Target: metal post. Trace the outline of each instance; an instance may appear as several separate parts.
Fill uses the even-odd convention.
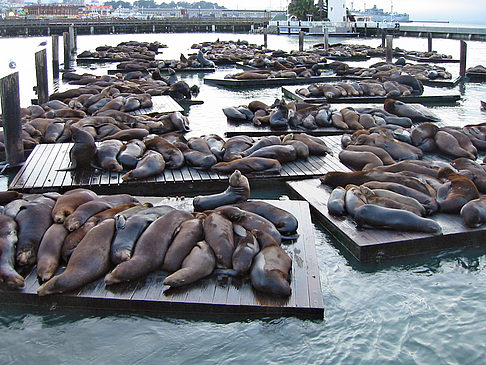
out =
[[[52,62],[53,78],[58,80],[59,76],[59,39],[58,35],[53,35],[51,36],[52,46]]]
[[[387,35],[386,38],[386,62],[390,63],[391,61],[392,63],[393,55],[393,44],[392,46],[393,40],[393,35]]]
[[[301,30],[299,33],[299,51],[303,51],[304,45],[304,32]]]
[[[37,84],[37,88],[38,104],[41,105],[48,101],[48,93],[47,56],[46,49],[43,49],[35,53],[35,64]]]
[[[328,51],[329,47],[329,30],[326,26],[324,29],[324,48],[326,52]]]
[[[467,43],[463,40],[461,40],[460,43],[460,67],[459,74],[461,77],[465,77],[466,73],[466,69],[467,49]]]
[[[18,72],[15,72],[0,79],[0,95],[2,107],[2,114],[6,155],[6,160],[9,165],[16,165],[20,163],[24,160],[24,153],[22,137],[22,127],[20,115],[19,84]]]
[[[433,48],[432,47],[432,34],[430,31],[428,34],[428,52],[432,52]]]

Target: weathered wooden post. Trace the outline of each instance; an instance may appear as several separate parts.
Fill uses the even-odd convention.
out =
[[[329,30],[326,26],[324,29],[324,48],[326,52],[328,51],[329,47]]]
[[[69,32],[63,32],[63,42],[64,62],[64,70],[69,70],[70,68],[71,55],[70,48],[71,50],[70,41],[70,37]]]
[[[386,34],[385,30],[382,29],[381,32],[381,46],[384,50],[385,46]]]
[[[463,40],[461,40],[460,43],[460,67],[459,74],[461,78],[465,77],[466,73],[466,69],[467,49],[467,43]]]
[[[267,48],[268,46],[268,27],[266,26],[265,25],[263,33],[264,37],[264,48]]]
[[[2,116],[4,132],[4,139],[6,154],[6,160],[9,165],[19,165],[24,159],[24,153],[22,137],[22,126],[20,116],[19,83],[18,72],[15,72],[0,79],[0,94],[2,109]]]
[[[58,80],[59,76],[59,39],[58,35],[53,35],[51,36],[52,46],[52,62],[53,78]]]
[[[35,53],[35,65],[37,84],[37,88],[38,104],[41,105],[48,101],[48,86],[47,63],[47,56],[46,49],[43,49]]]
[[[70,51],[73,55],[74,54],[76,53],[77,45],[77,41],[75,33],[74,25],[72,23],[69,27],[70,46]]]
[[[304,33],[301,29],[301,31],[299,31],[299,51],[303,51],[304,47]]]
[[[386,38],[386,62],[390,63],[393,59],[393,35],[387,35]]]
[[[428,32],[428,52],[432,52],[433,49],[432,44],[432,33],[430,32]]]

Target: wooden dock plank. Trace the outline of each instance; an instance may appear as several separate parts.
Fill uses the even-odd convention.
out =
[[[316,318],[323,318],[323,301],[320,285],[314,239],[308,203],[300,201],[276,201],[268,202],[294,214],[299,219],[298,240],[285,244],[284,248],[293,258],[291,277],[292,296],[287,299],[280,299],[259,293],[252,288],[248,276],[242,279],[216,274],[185,287],[170,289],[162,283],[167,274],[161,271],[157,271],[142,279],[105,287],[103,277],[70,293],[48,296],[40,298],[35,294],[39,285],[35,268],[26,278],[26,285],[23,290],[14,291],[0,287],[0,302],[5,301],[16,303],[51,305],[55,302],[58,307],[67,306],[100,308],[118,310],[137,310],[156,311],[162,314],[166,311],[183,313],[188,310],[201,312],[254,314],[286,316],[295,315]],[[179,200],[150,197],[137,197],[142,201],[149,201],[155,204],[169,203],[178,208],[192,207],[191,199]],[[318,292],[317,299],[312,296]],[[62,272],[63,268],[57,271]]]

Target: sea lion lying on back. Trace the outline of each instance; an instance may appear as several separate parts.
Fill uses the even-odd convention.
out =
[[[229,179],[229,186],[224,192],[217,194],[205,196],[198,196],[193,199],[194,211],[201,211],[210,210],[220,206],[233,204],[245,201],[250,197],[250,186],[248,180],[239,170],[235,170]]]

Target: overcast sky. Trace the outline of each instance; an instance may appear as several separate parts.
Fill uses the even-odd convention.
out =
[[[486,0],[381,0],[347,0],[347,7],[351,8],[352,2],[355,9],[363,9],[365,4],[368,9],[376,4],[380,8],[390,11],[393,2],[393,11],[401,13],[405,12],[410,15],[410,19],[415,21],[426,20],[431,20],[450,21],[451,23],[486,24]],[[219,3],[229,9],[253,9],[257,10],[272,9],[285,9],[290,0],[207,0]]]

